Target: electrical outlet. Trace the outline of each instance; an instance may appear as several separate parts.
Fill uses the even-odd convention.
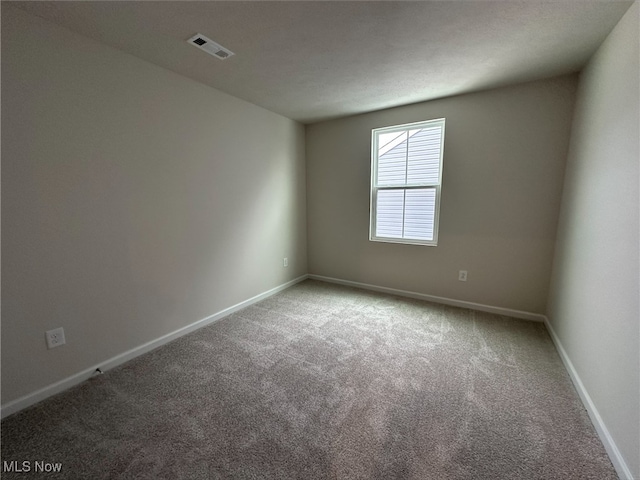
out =
[[[283,265],[284,267],[288,267],[288,259],[286,256],[283,260]]]
[[[466,282],[467,280],[467,271],[465,270],[460,270],[458,280]]]
[[[46,338],[48,349],[51,349],[65,344],[66,342],[63,328],[61,327],[46,332]]]

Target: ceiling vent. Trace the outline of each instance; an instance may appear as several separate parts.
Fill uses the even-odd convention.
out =
[[[224,60],[234,55],[234,53],[218,44],[205,36],[201,34],[197,34],[186,41],[195,46],[209,54],[219,59]]]

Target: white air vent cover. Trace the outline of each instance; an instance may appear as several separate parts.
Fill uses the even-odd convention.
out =
[[[201,34],[196,34],[187,41],[191,44],[197,47],[215,57],[219,59],[224,60],[228,58],[234,54],[234,53],[218,44],[205,36]]]

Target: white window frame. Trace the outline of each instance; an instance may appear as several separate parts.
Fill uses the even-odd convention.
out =
[[[379,242],[432,246],[437,246],[438,240],[440,200],[441,196],[445,127],[445,117],[433,120],[417,122],[374,129],[372,131],[371,162],[370,214],[370,225],[369,240]],[[378,141],[380,133],[392,133],[428,127],[441,124],[442,134],[440,148],[438,178],[437,182],[417,183],[405,183],[388,186],[379,186],[377,181],[378,171]],[[376,211],[378,190],[401,190],[405,191],[418,188],[435,188],[435,203],[433,233],[433,240],[428,240],[413,238],[401,238],[376,236]]]

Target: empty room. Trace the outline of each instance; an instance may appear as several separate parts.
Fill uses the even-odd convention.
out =
[[[81,1],[1,1],[2,266],[0,475],[4,478],[179,479],[640,479],[640,8],[637,1],[449,1]]]

